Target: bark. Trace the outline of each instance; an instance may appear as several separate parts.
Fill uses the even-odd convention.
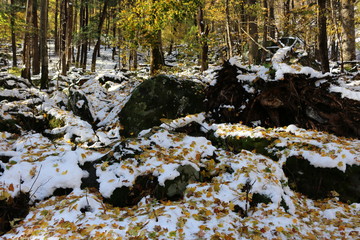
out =
[[[326,0],[318,0],[319,11],[318,12],[318,18],[319,32],[318,36],[319,48],[321,64],[322,72],[325,73],[330,71],[329,64],[328,53],[327,36],[327,32],[326,28],[327,26],[326,21],[327,23],[326,10]]]
[[[48,54],[47,39],[48,19],[48,4],[49,4],[48,0],[41,0],[40,13],[40,49],[41,69],[41,89],[45,89],[48,88]]]
[[[60,12],[61,28],[60,45],[60,49],[61,69],[61,74],[65,76],[67,72],[66,61],[66,46],[67,26],[67,16],[68,12],[67,10],[68,0],[64,0],[61,3],[60,8]]]
[[[65,41],[66,47],[65,45],[66,50],[65,54],[66,58],[66,63],[65,68],[66,66],[66,71],[68,71],[71,65],[72,61],[72,42],[73,24],[73,2],[72,0],[68,0],[67,11],[67,15],[66,20],[67,18],[66,25],[66,43]]]
[[[10,22],[11,35],[12,49],[12,65],[13,67],[17,67],[17,54],[16,56],[17,48],[16,43],[15,26],[15,16],[16,18],[15,9],[15,0],[12,0],[10,1],[11,5]]]
[[[263,0],[263,6],[264,10],[263,19],[263,44],[262,42],[263,47],[267,47],[267,44],[268,28],[269,23],[268,18],[268,2],[267,0]],[[267,56],[267,52],[263,50],[262,52],[261,50],[262,55],[261,56],[261,62],[265,62]]]
[[[31,33],[29,29],[26,29],[25,32],[23,48],[23,58],[24,68],[22,71],[21,76],[26,79],[31,80]],[[27,26],[30,26],[31,22],[32,8],[33,0],[27,0],[26,13],[26,19],[25,21]]]
[[[154,34],[154,38],[152,42],[151,41],[150,52],[150,73],[151,75],[155,75],[162,67],[164,64],[164,60],[162,48],[162,44],[161,31],[159,30]]]
[[[248,41],[249,51],[248,58],[249,64],[256,64],[258,61],[258,30],[256,13],[252,13],[254,12],[248,14],[248,22],[247,31],[249,34]],[[247,2],[250,6],[256,4],[257,0],[248,0]]]
[[[88,1],[86,0],[81,0],[82,18],[80,19],[81,23],[82,42],[81,46],[80,63],[81,67],[85,70],[86,68],[87,60],[88,40],[88,36],[87,32],[88,30],[89,16],[89,12]]]
[[[199,6],[198,11],[197,17],[197,21],[199,36],[201,48],[199,63],[200,63],[200,71],[204,71],[208,69],[208,53],[209,49],[208,44],[208,40],[207,40],[210,29],[208,28],[210,27],[205,24],[204,15],[204,11],[203,6]]]
[[[341,33],[342,41],[342,49],[343,61],[351,61],[356,59],[355,44],[355,19],[354,15],[355,13],[354,6],[355,8],[354,0],[341,0],[341,19],[342,35]]]
[[[276,28],[275,25],[275,21],[274,4],[274,0],[269,0],[268,6],[269,8],[268,12],[269,18],[270,27],[269,32],[269,37],[272,37],[270,38],[275,39],[275,31],[276,33],[275,28]]]
[[[230,25],[230,15],[229,4],[229,0],[225,0],[225,4],[226,20],[226,35],[228,51],[228,58],[234,57],[233,56],[233,49],[231,36]]]
[[[94,47],[93,53],[92,56],[91,71],[94,72],[95,72],[96,63],[97,55],[100,49],[101,37],[101,31],[106,17],[107,13],[108,0],[105,0],[101,14],[99,23],[98,28],[97,37],[97,41]]]
[[[37,12],[38,8],[37,0],[34,0],[33,2],[32,13],[32,58],[32,71],[33,75],[38,75],[40,72],[40,63],[39,44],[39,35],[38,30],[39,32],[38,25],[38,16]]]
[[[55,14],[54,19],[55,17],[54,24],[54,30],[55,46],[55,55],[59,55],[60,48],[59,45],[59,29],[58,25],[59,11],[59,0],[56,0],[55,5]]]
[[[138,63],[137,56],[137,52],[136,48],[132,48],[130,51],[129,58],[129,70],[136,70],[137,68]]]

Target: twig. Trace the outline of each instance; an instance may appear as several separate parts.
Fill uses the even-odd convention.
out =
[[[260,44],[253,38],[252,39],[251,35],[242,28],[241,29],[254,43],[262,49],[268,53],[272,53],[270,51]]]

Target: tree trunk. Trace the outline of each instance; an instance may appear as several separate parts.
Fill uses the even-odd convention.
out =
[[[55,5],[55,14],[54,18],[55,18],[54,26],[54,30],[55,46],[55,55],[59,55],[59,49],[60,51],[59,42],[59,30],[58,25],[59,9],[59,0],[56,0]]]
[[[39,32],[38,25],[38,16],[37,12],[38,8],[37,0],[33,0],[32,17],[32,63],[32,74],[34,75],[38,75],[40,72],[40,64],[39,45],[39,35],[38,30]]]
[[[89,12],[88,1],[86,0],[81,0],[81,7],[83,11],[83,16],[81,20],[82,22],[81,33],[82,31],[82,41],[80,59],[80,63],[81,67],[85,70],[86,69],[87,59],[88,39],[88,34],[87,34],[89,18]]]
[[[40,13],[40,49],[41,69],[41,89],[45,89],[48,88],[48,54],[47,39],[48,19],[48,4],[49,4],[48,0],[41,0]]]
[[[11,0],[11,5],[10,22],[11,35],[12,49],[12,65],[13,67],[17,67],[17,50],[16,43],[15,26],[15,16],[16,18],[15,9],[15,0]]]
[[[270,25],[269,33],[269,37],[272,37],[270,38],[275,39],[275,31],[276,33],[275,29],[276,29],[275,25],[275,21],[274,6],[274,0],[269,0],[268,6],[269,10],[268,12],[269,20],[269,27]]]
[[[105,0],[100,18],[100,19],[97,31],[97,41],[94,48],[92,56],[91,71],[94,72],[95,72],[96,63],[97,55],[100,49],[101,37],[101,31],[106,17],[107,11],[107,7],[109,0]]]
[[[61,70],[61,74],[65,76],[67,72],[66,61],[66,46],[67,26],[67,10],[68,0],[62,0],[61,4],[60,5],[60,11],[61,29],[60,46],[60,50]]]
[[[66,7],[67,8],[66,25],[66,43],[65,41],[66,47],[65,45],[66,50],[65,54],[66,58],[66,63],[65,68],[66,66],[66,71],[68,71],[71,65],[72,61],[72,42],[73,24],[73,2],[72,0],[68,0],[68,3]]]
[[[24,68],[22,71],[21,76],[26,79],[31,80],[31,33],[29,29],[26,29],[25,32],[23,48],[23,58]],[[31,26],[31,22],[32,8],[33,0],[27,0],[26,13],[26,24],[27,26]]]
[[[318,0],[318,7],[319,5],[318,16],[319,32],[318,36],[319,48],[321,64],[322,72],[325,73],[330,71],[329,66],[328,52],[327,37],[327,33],[326,26],[327,28],[326,21],[327,23],[326,10],[326,0]]]
[[[229,4],[229,0],[225,0],[225,4],[226,20],[226,35],[228,51],[228,58],[234,57],[233,56],[233,49],[231,36],[230,25],[230,15]]]
[[[151,75],[155,75],[162,67],[164,64],[164,59],[162,49],[162,45],[161,30],[158,30],[154,35],[156,36],[151,43],[150,50],[150,73]]]
[[[265,49],[267,46],[268,28],[269,23],[268,14],[268,4],[267,0],[263,0],[263,6],[264,10],[263,17],[263,42],[262,44]],[[266,61],[267,53],[266,51],[262,50],[261,53],[261,62],[265,62]]]
[[[355,14],[354,7],[354,0],[341,0],[341,17],[342,35],[341,33],[342,39],[342,49],[343,61],[351,61],[356,59],[355,44],[355,23],[354,12]]]
[[[203,6],[199,6],[198,10],[197,21],[199,35],[201,48],[199,63],[200,63],[200,71],[202,71],[202,72],[208,69],[208,50],[209,52],[208,42],[207,38],[210,30],[208,26],[207,27],[204,21],[204,11]]]
[[[258,30],[256,13],[255,12],[252,12],[248,13],[248,26],[247,31],[249,34],[248,41],[249,49],[249,53],[248,58],[249,64],[256,64],[258,60],[258,44],[257,46],[258,40]],[[256,0],[248,0],[248,4],[251,9],[251,6],[256,4]]]

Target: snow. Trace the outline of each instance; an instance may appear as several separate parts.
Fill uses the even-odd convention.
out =
[[[45,130],[50,135],[63,134],[62,138],[55,140],[46,135],[32,131],[23,131],[19,134],[4,131],[0,132],[0,157],[9,158],[0,162],[0,190],[13,197],[21,191],[29,192],[32,201],[37,203],[22,222],[15,226],[14,230],[2,236],[3,239],[85,239],[147,238],[158,239],[290,239],[306,239],[339,238],[356,239],[360,230],[359,222],[360,204],[341,203],[336,197],[322,200],[312,200],[290,189],[287,178],[282,168],[288,157],[300,156],[316,167],[336,168],[344,172],[348,166],[360,165],[360,140],[348,139],[321,132],[302,129],[292,125],[271,129],[259,127],[251,128],[241,124],[210,123],[206,121],[206,113],[193,114],[178,119],[166,121],[156,128],[144,130],[134,138],[122,139],[119,133],[120,127],[118,115],[133,90],[143,80],[110,69],[115,68],[111,60],[104,60],[99,62],[98,72],[90,76],[81,76],[75,68],[61,84],[63,89],[53,89],[48,92],[42,92],[34,88],[18,88],[0,91],[0,96],[12,96],[20,99],[12,102],[0,101],[0,116],[4,119],[12,119],[11,112],[23,112],[40,118],[48,115],[63,120],[64,126]],[[190,182],[186,187],[183,199],[176,201],[158,200],[146,195],[134,206],[117,208],[103,202],[103,198],[109,198],[117,188],[134,186],[137,177],[151,175],[157,178],[160,187],[181,175],[178,171],[180,166],[190,166],[210,180]],[[280,80],[285,72],[308,74],[311,78],[325,76],[309,68],[289,66],[282,62],[288,49],[286,47],[273,57],[273,66],[276,71],[276,79],[271,79],[268,73],[269,69],[262,66],[243,66],[238,58],[229,59],[230,63],[251,72],[247,74],[239,72],[238,80],[249,85],[259,77],[267,81]],[[233,152],[208,140],[211,133],[218,139],[237,138],[256,138],[275,139],[269,150],[276,150],[279,161],[275,161],[264,155],[246,150]],[[97,122],[96,127],[66,109],[69,88],[78,90],[86,96],[92,116]],[[94,163],[99,190],[81,189],[81,179],[90,175],[81,168],[86,162]],[[191,74],[194,81],[200,81],[214,86],[217,66],[202,74],[192,75],[193,69],[178,74],[184,76]],[[343,97],[359,100],[356,86],[340,82],[339,86],[333,86],[328,90],[342,93]],[[200,124],[204,136],[191,136],[173,131],[192,122]],[[272,202],[250,207],[249,199],[256,193],[268,197]],[[69,188],[73,191],[65,196],[51,196],[57,188]],[[235,210],[239,207],[248,210],[245,216]],[[242,189],[250,183],[249,197]],[[101,83],[104,76],[116,80]],[[81,106],[87,103],[82,99],[77,104]],[[252,92],[253,88],[247,87],[248,92]],[[30,107],[34,103],[36,109]]]

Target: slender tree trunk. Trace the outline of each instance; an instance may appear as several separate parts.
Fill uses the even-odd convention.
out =
[[[47,39],[48,19],[48,4],[49,4],[48,0],[41,0],[40,11],[40,49],[41,69],[41,89],[45,89],[48,88],[48,52]]]
[[[322,72],[325,73],[330,71],[329,64],[328,54],[327,37],[327,33],[326,29],[327,25],[326,24],[327,20],[326,13],[326,0],[318,0],[319,11],[318,12],[319,36],[318,34],[319,49],[321,62],[321,64]]]
[[[25,32],[23,48],[23,58],[24,68],[22,71],[21,76],[26,79],[31,80],[31,29],[26,29]],[[32,8],[33,0],[27,0],[26,13],[26,24],[27,26],[31,26],[31,22]]]
[[[83,37],[82,41],[81,52],[81,58],[80,63],[81,67],[85,70],[86,69],[87,61],[88,42],[88,35],[87,33],[88,29],[89,17],[89,13],[88,0],[82,0],[81,3],[84,12],[83,13],[83,17],[82,22],[83,20],[82,31]]]
[[[105,0],[99,22],[97,36],[97,41],[94,48],[92,57],[91,70],[93,72],[95,72],[96,63],[97,55],[100,49],[101,37],[101,32],[107,13],[107,8],[109,0]]]
[[[269,27],[270,25],[269,33],[269,37],[273,39],[275,39],[275,32],[276,34],[275,27],[276,29],[275,25],[275,21],[274,0],[269,0],[268,6],[269,10],[268,12],[269,20]]]
[[[230,15],[229,4],[229,0],[225,0],[225,4],[226,20],[226,35],[228,51],[228,58],[234,57],[233,56],[233,49],[231,36],[230,25]]]
[[[32,17],[32,58],[32,66],[33,64],[32,73],[34,75],[38,75],[40,72],[40,63],[39,44],[39,35],[38,30],[39,32],[38,25],[38,16],[37,12],[38,8],[37,0],[33,0]]]
[[[209,52],[208,42],[207,38],[210,30],[208,26],[207,27],[204,21],[204,11],[203,6],[199,6],[198,10],[197,21],[199,36],[200,43],[201,47],[200,57],[199,61],[200,65],[200,69],[202,72],[208,69],[208,50]]]
[[[12,0],[10,1],[11,5],[10,22],[11,35],[12,49],[12,65],[13,67],[17,67],[17,48],[16,43],[15,26],[15,16],[16,18],[15,9],[15,0]]]
[[[262,46],[266,48],[267,47],[268,29],[269,22],[268,15],[268,0],[263,0],[263,5],[264,11],[263,18],[263,41]],[[261,61],[264,62],[265,62],[267,56],[267,52],[263,50],[261,52]]]
[[[258,44],[257,46],[258,38],[258,30],[256,13],[252,12],[248,14],[248,25],[247,32],[248,32],[250,36],[248,37],[249,53],[248,57],[249,63],[250,64],[256,64],[258,59]],[[248,0],[248,2],[249,6],[254,5],[256,4],[256,0]]]
[[[60,52],[61,64],[61,74],[65,76],[67,73],[66,49],[67,29],[67,25],[68,11],[67,7],[68,3],[68,0],[62,0],[60,10],[61,30]]]
[[[55,55],[59,55],[59,49],[60,51],[59,42],[59,29],[58,25],[59,11],[59,0],[56,0],[55,3],[55,5],[54,28],[55,48]]]
[[[71,65],[72,61],[72,42],[73,24],[73,2],[72,0],[68,0],[66,8],[67,8],[67,13],[66,20],[67,18],[66,25],[66,43],[65,41],[66,47],[65,45],[66,50],[65,54],[66,58],[66,71],[68,71]]]
[[[150,73],[151,75],[155,75],[162,67],[164,64],[164,59],[162,49],[162,45],[161,30],[158,30],[156,34],[155,33],[156,38],[154,39],[153,40],[150,47]]]
[[[341,0],[341,19],[342,33],[341,31],[342,39],[342,50],[343,60],[346,61],[351,61],[356,59],[355,44],[355,18],[354,16],[355,12],[354,8],[355,8],[354,0]]]

